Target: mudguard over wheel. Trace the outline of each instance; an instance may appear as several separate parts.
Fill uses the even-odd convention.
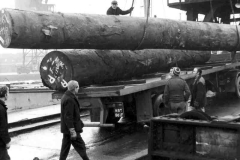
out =
[[[240,98],[240,76],[238,76],[236,77],[235,86],[236,92],[235,92],[238,98]]]
[[[152,100],[153,102],[153,117],[155,117],[163,115],[170,114],[169,108],[166,107],[163,102],[163,95],[161,94],[159,95],[155,95]]]

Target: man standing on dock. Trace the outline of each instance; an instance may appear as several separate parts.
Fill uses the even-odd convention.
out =
[[[199,68],[195,68],[194,67],[193,74],[195,74],[195,79],[193,84],[191,88],[192,88],[191,90],[192,96],[190,105],[196,110],[200,111],[205,112],[205,107],[207,100],[206,95],[206,91],[205,80],[202,76],[202,70]]]
[[[10,147],[10,142],[11,140],[8,131],[8,125],[7,108],[5,102],[8,98],[9,92],[9,88],[6,86],[0,86],[0,160],[10,160],[10,156],[8,154],[8,150]]]
[[[82,127],[83,129],[84,125],[80,118],[80,106],[77,98],[74,94],[78,93],[79,87],[79,85],[77,81],[72,80],[68,82],[68,89],[63,96],[61,100],[61,131],[63,134],[62,144],[60,156],[60,160],[66,160],[67,157],[71,146],[71,143],[75,149],[82,158],[84,160],[89,160],[89,159],[86,153],[86,149],[85,144],[80,134],[81,133],[83,132]]]
[[[174,113],[182,114],[183,113],[186,111],[186,103],[189,98],[190,94],[191,94],[188,85],[185,80],[179,77],[181,71],[180,68],[176,67],[175,66],[172,70],[172,78],[170,78],[165,86],[164,95],[164,104],[169,107],[171,112]]]

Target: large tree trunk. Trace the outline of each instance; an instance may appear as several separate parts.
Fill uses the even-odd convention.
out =
[[[240,50],[239,39],[239,35],[236,29],[239,30],[239,26],[201,22],[182,21],[154,18],[149,18],[149,21],[146,27],[146,35],[144,36],[144,30],[146,23],[146,19],[133,17],[119,16],[94,15],[86,14],[74,14],[52,13],[27,11],[8,9],[3,9],[0,14],[0,42],[3,47],[8,48],[48,49],[118,49],[125,50],[148,49],[173,49],[196,50]],[[140,44],[143,38],[143,41],[141,45]]]
[[[144,74],[152,73],[160,71],[169,70],[169,68],[173,66],[186,67],[190,66],[194,64],[202,64],[209,60],[212,54],[208,51],[194,51],[172,50],[142,50],[138,51],[118,50],[73,50],[69,51],[53,51],[47,54],[43,59],[40,66],[40,74],[44,85],[51,89],[58,90],[66,90],[66,83],[71,80],[77,80],[81,86],[93,84],[101,84],[106,82],[131,79],[132,78],[141,76]]]

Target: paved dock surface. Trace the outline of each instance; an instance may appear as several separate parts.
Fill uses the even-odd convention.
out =
[[[38,108],[25,110],[13,112],[8,113],[8,122],[10,123],[22,121],[31,119],[38,118],[45,116],[49,116],[55,114],[60,114],[60,104],[56,105],[49,106]]]
[[[132,125],[123,126],[115,128],[98,128],[94,127],[90,128],[85,127],[82,136],[87,146],[87,151],[89,156],[91,160],[132,160],[136,158],[140,155],[146,153],[147,149],[148,137],[148,131],[139,125],[131,124]],[[56,123],[56,125],[38,130],[22,134],[12,138],[12,147],[8,150],[12,160],[31,160],[35,157],[38,157],[42,160],[58,160],[59,156],[62,138],[62,134],[60,132],[60,125]],[[206,107],[206,112],[211,115],[221,116],[228,115],[240,115],[240,100],[228,95],[224,96],[224,97],[217,100],[210,106]],[[72,147],[69,155],[68,160],[72,160],[81,159]],[[19,114],[19,119],[24,118],[24,113]],[[89,121],[89,118],[86,117],[82,119],[85,122]],[[56,105],[54,109],[59,111]],[[13,120],[10,115],[10,121],[14,121]],[[17,113],[14,115],[18,117]],[[44,112],[48,112],[46,109]],[[49,107],[49,112],[51,110]]]
[[[147,148],[147,139],[148,133],[144,130],[137,127],[136,128],[132,126],[127,126],[127,127],[115,130],[110,128],[89,128],[85,127],[83,133],[81,134],[86,144],[89,157],[93,160],[117,160],[123,159],[142,151]],[[38,157],[43,160],[55,160],[59,158],[59,154],[61,145],[62,135],[60,132],[60,124],[20,135],[12,138],[11,147],[9,151],[12,160],[31,160],[35,157]],[[68,159],[71,160],[80,159],[76,152],[73,150],[71,150]],[[85,117],[83,120],[88,121]]]

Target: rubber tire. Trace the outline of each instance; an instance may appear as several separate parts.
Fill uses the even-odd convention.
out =
[[[166,108],[163,102],[163,94],[159,94],[161,95],[157,95],[153,96],[152,101],[153,113],[153,117],[157,117],[163,115],[170,114],[169,108]]]
[[[181,118],[188,119],[201,120],[212,121],[212,118],[208,115],[205,113],[201,111],[193,110],[194,111],[189,111],[181,114],[179,117]]]
[[[235,92],[237,97],[240,98],[240,76],[237,76],[235,82],[235,90],[236,88]]]
[[[162,95],[155,95],[152,100],[153,104],[152,102],[153,106],[152,105],[153,109],[153,117],[155,117],[160,116],[159,111],[160,107],[158,107],[162,104],[160,103],[163,103]]]

